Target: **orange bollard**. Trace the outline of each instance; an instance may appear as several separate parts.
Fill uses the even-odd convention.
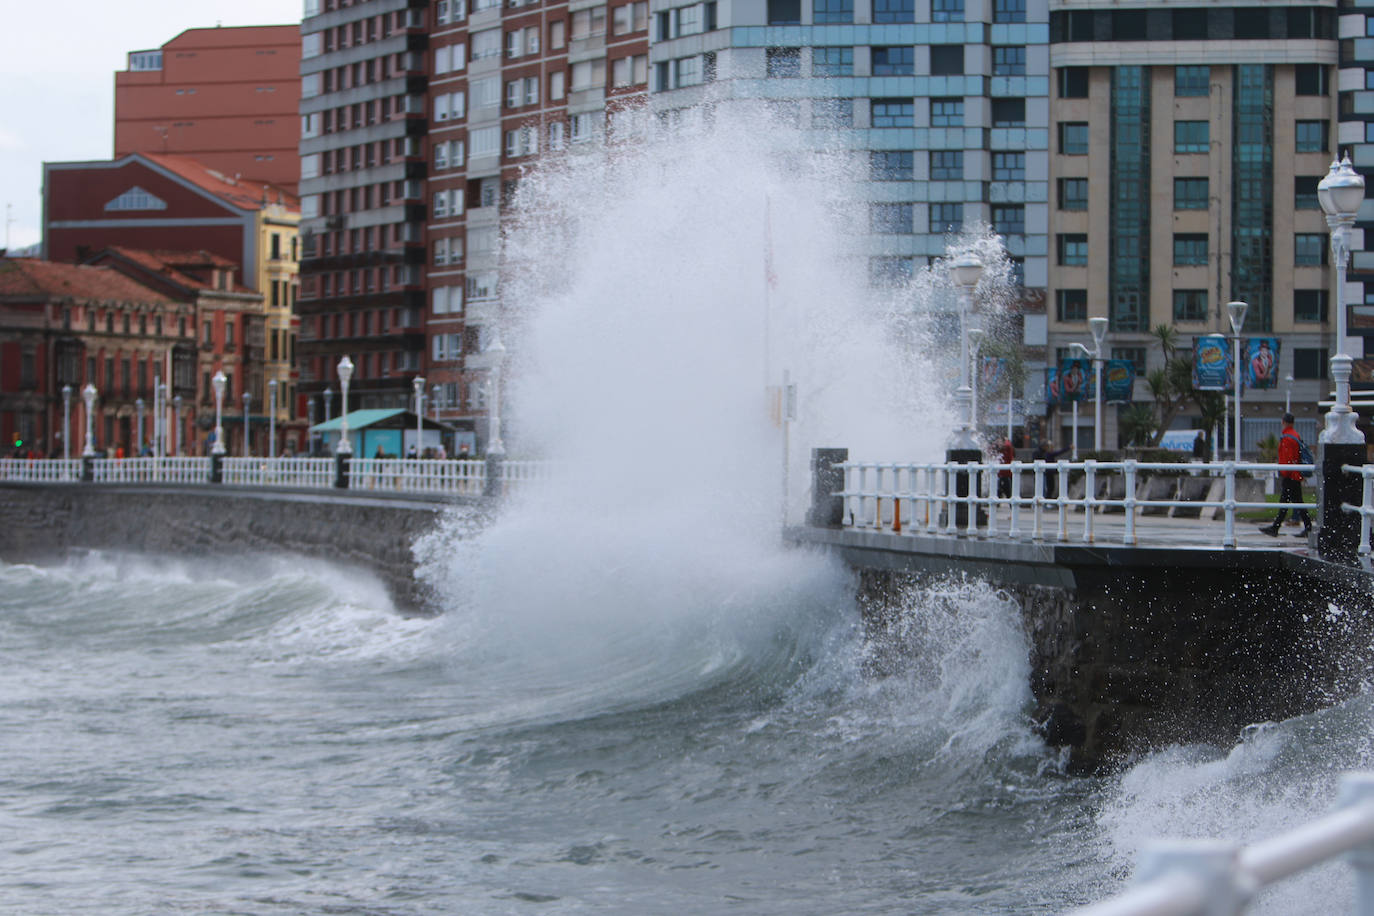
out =
[[[893,531],[895,533],[900,534],[902,529],[900,515],[900,498],[894,498]]]

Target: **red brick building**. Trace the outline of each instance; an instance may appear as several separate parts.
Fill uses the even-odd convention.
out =
[[[301,48],[298,28],[293,25],[188,29],[157,49],[129,52],[127,70],[115,74],[114,154],[117,159],[131,153],[165,153],[189,156],[228,176],[270,182],[294,193],[299,177],[299,69]]]
[[[89,382],[100,392],[93,416],[94,448],[133,452],[151,437],[154,380],[169,382],[170,395],[181,395],[189,409],[182,414],[181,442],[191,443],[195,421],[195,305],[179,301],[107,267],[61,264],[31,259],[0,259],[0,447],[8,451],[18,437],[39,453],[62,456],[63,386],[71,386],[71,453],[74,458],[82,452],[86,414],[80,390]],[[138,429],[137,399],[145,401],[144,426]]]

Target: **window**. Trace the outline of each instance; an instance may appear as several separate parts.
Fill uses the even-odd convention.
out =
[[[914,47],[908,46],[895,46],[893,47],[875,47],[871,49],[872,72],[874,76],[908,75],[914,74]]]
[[[931,22],[956,22],[964,20],[964,0],[931,0]]]
[[[934,233],[950,233],[957,232],[963,227],[963,205],[959,203],[942,202],[944,203],[930,203],[929,208],[929,232]]]
[[[605,58],[599,57],[595,59],[574,63],[571,68],[570,87],[572,91],[578,91],[603,87],[605,83]]]
[[[500,128],[494,126],[475,129],[470,132],[469,138],[471,159],[475,159],[498,155],[500,150]]]
[[[1191,289],[1173,290],[1173,321],[1178,322],[1193,322],[1206,320],[1208,307],[1206,290]]]
[[[1208,206],[1209,188],[1209,180],[1205,177],[1199,178],[1174,178],[1174,209],[1180,210],[1189,209],[1206,210]]]
[[[1328,295],[1325,289],[1294,289],[1294,321],[1308,323],[1325,323],[1328,319]]]
[[[1208,261],[1207,247],[1209,242],[1206,234],[1195,234],[1175,233],[1173,240],[1173,263],[1178,266],[1201,265],[1206,265]]]
[[[500,84],[499,77],[489,77],[470,81],[470,87],[475,108],[490,108],[497,107],[500,102]]]
[[[1325,349],[1315,348],[1295,348],[1293,350],[1293,375],[1295,379],[1314,379],[1323,380],[1327,378],[1328,354]]]
[[[993,51],[993,76],[1011,76],[1026,75],[1026,46],[994,46]]]
[[[1328,148],[1328,122],[1320,120],[1298,120],[1295,127],[1295,148],[1297,152],[1326,152]]]
[[[870,173],[872,180],[885,181],[912,180],[914,167],[914,153],[910,151],[875,151],[870,153]]]
[[[993,9],[993,23],[1026,23],[1026,5],[1025,0],[994,0]]]
[[[813,22],[817,24],[846,23],[853,23],[854,17],[853,0],[813,0]]]
[[[561,69],[550,74],[549,81],[550,83],[549,96],[551,100],[561,100],[565,95],[565,85],[566,75]]]
[[[1174,121],[1174,147],[1176,153],[1207,153],[1209,149],[1209,121]]]
[[[820,77],[849,76],[853,74],[853,47],[815,47],[812,53],[812,75]]]
[[[1065,155],[1087,155],[1089,150],[1089,127],[1087,122],[1059,122],[1058,126],[1059,152]]]
[[[1295,193],[1294,208],[1300,210],[1320,210],[1321,206],[1317,194],[1317,188],[1322,176],[1299,176],[1294,177],[1295,187]]]
[[[1294,67],[1295,83],[1295,94],[1302,96],[1324,96],[1328,94],[1329,90],[1328,67],[1318,64],[1299,64]]]
[[[767,0],[767,21],[769,25],[780,25],[801,24],[801,5],[800,0]]]
[[[565,124],[559,120],[549,124],[548,135],[549,149],[558,150],[564,149],[566,140],[565,133]]]
[[[1020,181],[1025,179],[1025,152],[1017,152],[997,151],[992,154],[992,161],[993,169],[992,174],[993,180],[1002,181]]]
[[[1175,71],[1175,87],[1174,94],[1178,97],[1205,97],[1209,94],[1210,70],[1208,66],[1176,66]]]
[[[1131,363],[1137,378],[1141,378],[1146,374],[1146,347],[1112,347],[1110,351],[1110,358],[1116,360],[1124,360]]]
[[[995,231],[1004,235],[1025,235],[1025,210],[1024,205],[1016,204],[995,205],[992,208],[992,223]]]
[[[997,128],[1017,128],[1026,126],[1025,98],[994,98],[991,103],[992,115],[992,127]]]
[[[961,180],[963,176],[963,152],[959,150],[937,150],[929,152],[929,161],[930,179],[938,181],[945,180]]]
[[[873,0],[873,23],[914,23],[914,16],[915,0]]]
[[[879,234],[908,234],[912,232],[914,224],[913,217],[914,206],[910,203],[870,203],[870,224],[872,232]]]
[[[1086,234],[1074,233],[1062,233],[1057,236],[1057,263],[1061,266],[1085,266],[1088,262],[1088,238]]]
[[[964,45],[931,45],[929,49],[930,55],[930,75],[962,75],[964,71]]]
[[[1060,98],[1087,98],[1089,94],[1089,67],[1064,67],[1057,69],[1057,76],[1058,94]]]
[[[476,61],[500,56],[501,52],[502,32],[499,27],[472,33],[471,38],[471,60]]]
[[[106,203],[104,207],[106,211],[162,210],[167,208],[166,202],[138,186],[134,186],[117,197]]]
[[[911,279],[914,267],[912,258],[907,257],[871,257],[869,261],[869,281],[871,286],[878,288],[894,288],[905,286]]]
[[[549,30],[549,45],[551,49],[562,49],[566,43],[566,26],[565,21],[560,19],[550,23]]]
[[[872,103],[872,127],[911,127],[914,123],[914,102],[910,100],[892,99],[874,99]]]
[[[1326,234],[1298,233],[1294,235],[1295,248],[1294,261],[1296,266],[1326,266]]]
[[[933,98],[930,103],[931,107],[931,127],[956,127],[963,126],[964,120],[964,103],[962,98]]]
[[[766,75],[770,78],[791,78],[800,76],[800,48],[766,48]]]
[[[812,127],[831,129],[853,127],[853,100],[849,98],[837,98],[835,99],[813,99],[811,103],[812,109]]]
[[[1058,289],[1056,293],[1056,317],[1059,322],[1081,322],[1087,320],[1087,289]]]
[[[1066,211],[1083,211],[1088,209],[1088,178],[1061,178],[1057,180],[1058,194],[1058,209]]]
[[[603,5],[588,9],[580,10],[571,14],[571,39],[575,41],[587,39],[604,35],[606,30],[606,9]]]

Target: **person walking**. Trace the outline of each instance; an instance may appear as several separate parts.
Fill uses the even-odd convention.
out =
[[[1305,458],[1306,447],[1294,427],[1294,416],[1287,412],[1282,418],[1283,428],[1279,439],[1277,460],[1280,465],[1310,464],[1310,451]],[[1303,504],[1302,486],[1303,474],[1295,470],[1280,470],[1280,502],[1286,504]],[[1272,524],[1260,528],[1260,532],[1276,538],[1289,509],[1285,507],[1280,509]],[[1305,507],[1294,510],[1294,518],[1302,522],[1304,526],[1300,536],[1305,537],[1311,534],[1312,521]]]

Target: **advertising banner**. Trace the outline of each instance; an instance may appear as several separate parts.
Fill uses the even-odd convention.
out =
[[[1060,402],[1060,397],[1058,375],[1058,369],[1050,367],[1045,369],[1046,376],[1045,387],[1045,404],[1048,409],[1052,409],[1058,406]]]
[[[1281,342],[1276,338],[1270,337],[1248,338],[1244,343],[1244,354],[1246,358],[1244,384],[1250,388],[1261,389],[1268,389],[1277,387],[1279,358]]]
[[[984,357],[981,361],[981,376],[979,382],[980,390],[986,394],[992,394],[1003,388],[1007,375],[1006,361],[1004,358]]]
[[[1066,403],[1084,400],[1092,396],[1091,385],[1091,372],[1088,358],[1074,358],[1065,360],[1061,363],[1059,371],[1061,400]]]
[[[1107,402],[1118,401],[1130,402],[1133,398],[1133,390],[1135,378],[1135,370],[1133,361],[1122,359],[1112,359],[1105,362],[1103,370],[1103,400]]]
[[[1205,335],[1194,338],[1193,380],[1194,386],[1200,390],[1217,390],[1224,391],[1229,388],[1229,365],[1227,341],[1223,335]]]

